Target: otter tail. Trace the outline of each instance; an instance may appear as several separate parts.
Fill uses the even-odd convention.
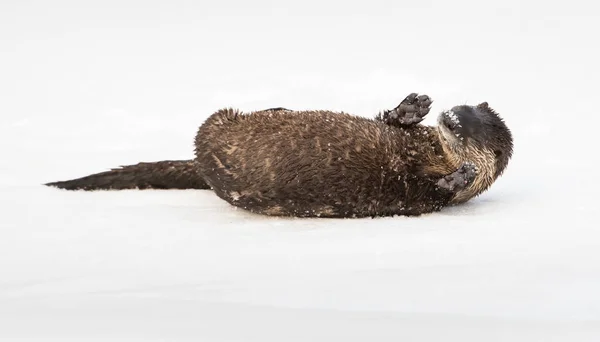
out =
[[[198,173],[193,160],[166,160],[168,161],[150,162],[141,162],[137,164],[123,166],[108,171],[90,175],[77,179],[47,183],[45,185],[70,190],[112,190],[135,189],[211,189]]]

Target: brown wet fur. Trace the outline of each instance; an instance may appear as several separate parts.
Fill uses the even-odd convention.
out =
[[[67,189],[186,188],[203,189],[211,187],[218,196],[234,206],[256,213],[273,216],[316,217],[351,217],[415,215],[437,211],[448,205],[464,202],[486,190],[502,173],[512,153],[512,136],[503,122],[486,103],[464,109],[456,107],[468,125],[472,125],[468,111],[473,109],[485,125],[485,129],[450,128],[443,122],[441,113],[438,126],[426,126],[419,123],[429,110],[430,99],[417,99],[428,103],[408,105],[404,102],[393,110],[381,113],[372,119],[333,111],[295,111],[283,108],[275,108],[245,114],[235,109],[223,109],[214,113],[200,126],[195,139],[195,159],[169,166],[156,163],[142,163],[146,182],[140,182],[136,177],[135,166],[127,166],[120,170],[130,170],[128,179],[121,178],[114,170],[74,180],[47,184]],[[466,163],[474,166],[472,172],[464,172]],[[463,133],[465,139],[457,139],[453,133]],[[472,179],[464,175],[474,175]]]
[[[54,182],[45,184],[47,185],[69,190],[113,190],[136,189],[144,190],[147,189],[211,189],[198,174],[197,169],[193,160],[167,160],[169,161],[149,162],[142,162],[132,165],[126,165],[103,172],[67,181]]]

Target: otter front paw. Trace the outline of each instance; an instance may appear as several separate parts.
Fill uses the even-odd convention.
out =
[[[416,93],[410,93],[395,109],[383,112],[382,121],[389,125],[404,126],[416,124],[422,121],[429,112],[432,101],[428,95],[419,95]]]
[[[470,163],[464,163],[459,169],[451,174],[444,177],[438,180],[437,185],[440,188],[454,192],[460,191],[470,185],[474,180],[477,173],[477,170],[474,164]]]

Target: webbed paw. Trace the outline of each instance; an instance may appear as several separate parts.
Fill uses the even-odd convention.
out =
[[[429,112],[432,101],[428,95],[419,95],[416,93],[410,93],[396,108],[384,112],[381,118],[383,122],[389,125],[401,125],[405,126],[420,123]]]
[[[454,192],[460,191],[470,185],[474,180],[477,174],[477,169],[475,165],[471,163],[465,163],[460,166],[458,170],[438,180],[437,185],[438,187]]]

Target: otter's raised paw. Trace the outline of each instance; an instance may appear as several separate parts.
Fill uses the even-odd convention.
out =
[[[395,109],[383,112],[383,120],[386,124],[393,125],[409,125],[416,124],[422,121],[429,112],[432,101],[428,95],[419,95],[416,93],[410,93]]]
[[[459,169],[451,174],[444,177],[438,180],[437,185],[439,187],[454,192],[459,191],[465,188],[473,182],[477,173],[477,170],[474,164],[470,163],[464,163]]]

